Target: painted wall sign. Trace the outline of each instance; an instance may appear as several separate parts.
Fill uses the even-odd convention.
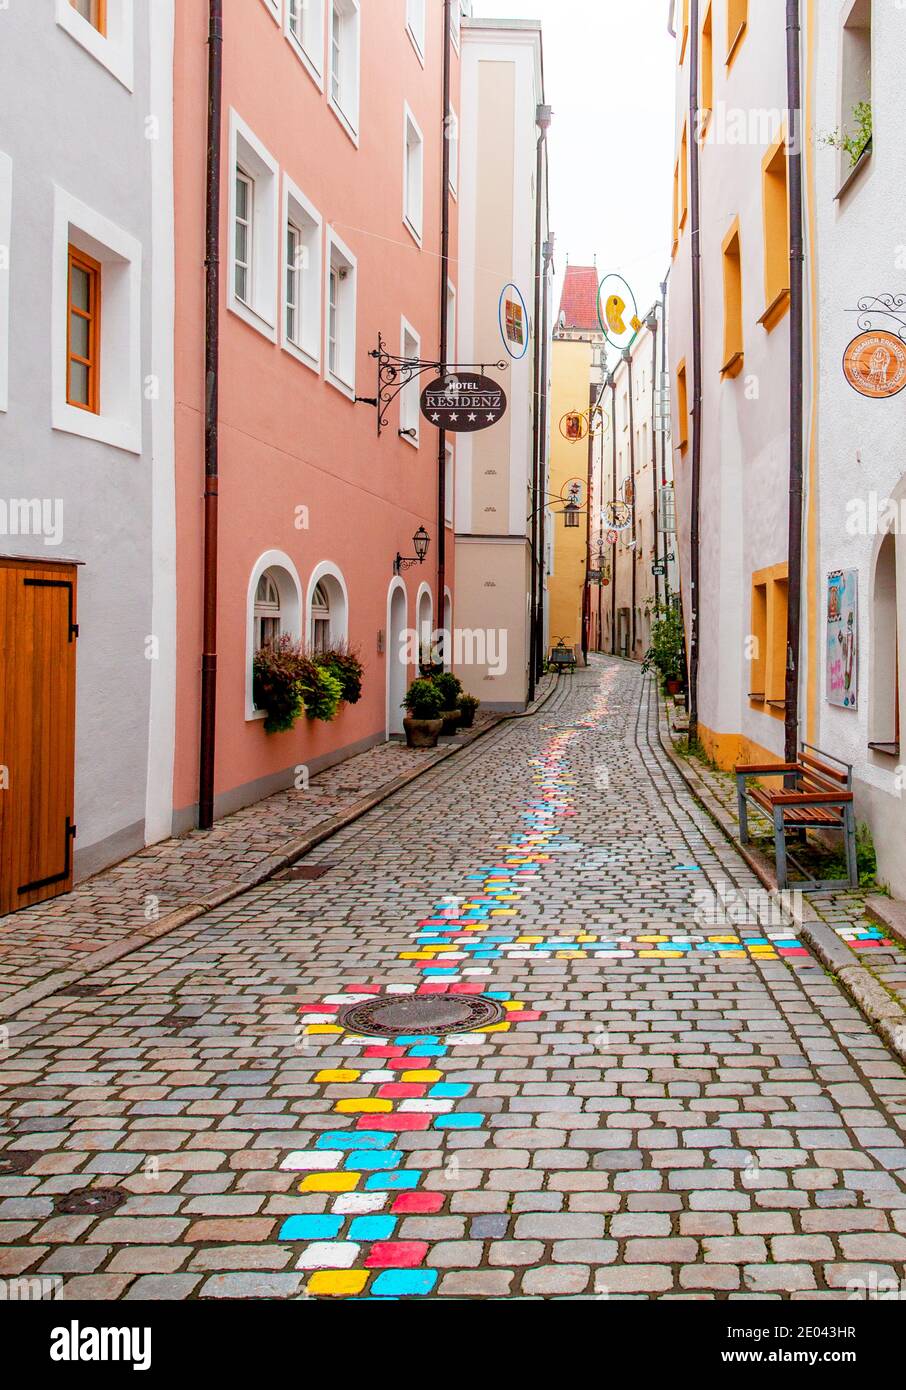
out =
[[[430,423],[449,432],[475,432],[485,429],[498,422],[507,410],[507,399],[502,386],[489,377],[470,372],[460,372],[437,378],[430,382],[421,394],[421,412]]]
[[[843,367],[847,381],[860,394],[872,399],[888,399],[906,388],[906,343],[887,329],[863,332],[850,342],[844,354]]]
[[[611,272],[603,278],[599,284],[597,306],[600,326],[608,342],[619,351],[630,347],[643,325],[638,316],[638,308],[632,289],[623,277]]]
[[[523,295],[516,285],[509,283],[502,290],[499,303],[499,324],[501,337],[505,348],[510,357],[519,360],[524,357],[528,347],[528,312]]]
[[[857,705],[858,671],[858,606],[857,597],[858,579],[857,570],[835,571],[828,575],[827,606],[827,633],[826,698],[829,704],[854,710]]]

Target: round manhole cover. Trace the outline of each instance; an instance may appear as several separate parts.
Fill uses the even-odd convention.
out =
[[[390,1037],[406,1033],[438,1035],[468,1031],[498,1023],[506,1014],[499,1002],[482,996],[436,995],[393,995],[377,997],[354,1003],[339,1011],[338,1020],[347,1030],[367,1035]]]
[[[44,1151],[11,1150],[0,1153],[0,1177],[22,1174],[34,1163],[44,1156]]]
[[[114,1187],[106,1187],[74,1191],[63,1195],[56,1200],[55,1207],[57,1213],[71,1215],[92,1215],[101,1214],[115,1210],[127,1200],[127,1194]]]

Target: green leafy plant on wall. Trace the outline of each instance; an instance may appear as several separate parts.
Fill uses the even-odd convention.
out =
[[[356,653],[344,646],[317,653],[307,653],[301,643],[285,633],[255,653],[253,667],[253,695],[256,707],[265,713],[264,729],[267,734],[289,731],[304,714],[308,719],[329,722],[336,718],[342,703],[355,703],[361,698],[363,667]]]
[[[870,101],[864,101],[856,104],[852,112],[852,123],[855,127],[855,134],[846,127],[839,128],[820,137],[821,144],[840,150],[849,157],[851,168],[855,168],[872,141],[873,131],[873,120],[872,105]]]
[[[664,681],[683,681],[685,676],[683,630],[678,605],[652,605],[651,644],[645,656],[642,670],[656,669]]]

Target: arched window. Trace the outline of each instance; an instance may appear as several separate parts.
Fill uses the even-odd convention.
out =
[[[331,642],[331,610],[330,599],[325,585],[322,581],[316,585],[312,598],[311,611],[311,642],[312,650],[316,652],[322,652],[329,649]]]
[[[254,649],[257,651],[274,642],[281,634],[281,604],[280,593],[276,579],[272,571],[265,571],[259,578],[256,590],[254,608]]]
[[[872,618],[872,682],[870,706],[870,745],[877,751],[898,757],[900,745],[899,674],[897,651],[898,627],[896,536],[888,533],[880,545],[875,569]]]

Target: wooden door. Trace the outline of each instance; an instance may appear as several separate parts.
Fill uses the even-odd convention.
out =
[[[72,888],[73,843],[76,645],[76,566],[0,557],[0,853],[0,916],[68,891]]]

